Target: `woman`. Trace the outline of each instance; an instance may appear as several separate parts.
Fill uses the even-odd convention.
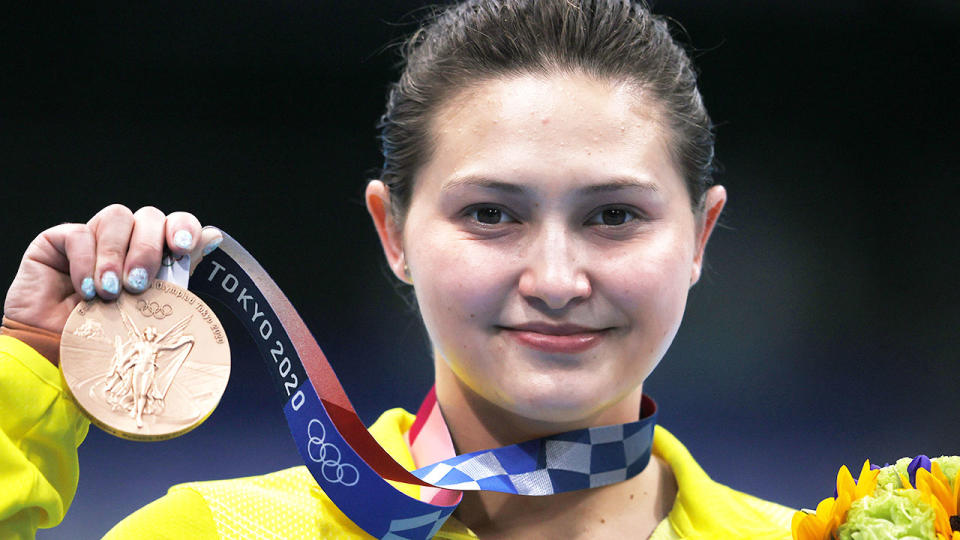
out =
[[[392,272],[412,286],[434,350],[437,399],[459,454],[573,430],[638,420],[644,381],[663,356],[680,325],[688,291],[700,277],[706,245],[727,198],[722,186],[710,187],[714,140],[689,59],[670,37],[665,22],[627,1],[583,2],[512,0],[466,2],[450,9],[410,38],[404,74],[393,88],[381,124],[385,161],[382,176],[367,185],[366,203]],[[44,426],[41,443],[5,424],[5,456],[21,474],[37,480],[26,494],[14,494],[3,527],[23,535],[59,520],[75,486],[76,448],[87,426],[59,389],[55,370],[36,351],[55,361],[57,335],[79,297],[115,299],[121,288],[141,293],[158,268],[163,247],[198,258],[215,247],[219,238],[192,215],[110,206],[86,224],[66,224],[43,232],[29,248],[5,303],[5,332],[21,339],[3,338],[5,379],[30,380],[16,388],[44,406],[19,415]],[[608,537],[788,537],[791,511],[712,483],[675,438],[658,426],[653,442],[653,457],[639,474],[606,486],[535,498],[470,491],[438,536],[447,538]],[[276,534],[283,537],[363,534],[315,488],[303,467],[258,478],[180,486],[118,525],[108,537],[139,537],[149,533],[192,537]],[[413,417],[391,410],[370,430],[401,463],[423,467],[403,441]]]

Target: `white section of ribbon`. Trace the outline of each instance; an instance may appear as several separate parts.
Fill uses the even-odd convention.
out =
[[[157,279],[173,283],[183,288],[188,288],[190,264],[190,254],[184,255],[177,259],[173,259],[170,254],[165,254],[162,261],[161,266],[156,276]]]

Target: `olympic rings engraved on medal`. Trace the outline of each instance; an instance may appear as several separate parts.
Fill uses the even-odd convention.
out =
[[[357,484],[359,480],[359,473],[356,467],[351,464],[341,464],[341,452],[334,444],[325,442],[325,427],[321,421],[315,418],[308,423],[307,434],[309,438],[307,446],[307,452],[310,459],[315,462],[321,464],[321,473],[325,480],[333,484],[339,483],[347,487],[351,487]],[[314,423],[318,424],[321,435],[317,436],[312,433]],[[328,474],[328,469],[336,468],[336,475],[332,479]],[[352,470],[352,480],[349,473],[345,474],[344,470]],[[335,451],[336,458],[329,457]]]
[[[158,302],[154,301],[148,303],[140,298],[137,303],[136,309],[145,317],[153,317],[160,320],[172,314],[172,307],[168,304],[164,304],[161,306]]]

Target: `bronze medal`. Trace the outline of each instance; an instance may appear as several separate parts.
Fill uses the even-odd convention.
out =
[[[106,302],[96,299],[78,304],[65,324],[60,344],[60,367],[65,381],[77,404],[97,426],[114,435],[132,440],[153,441],[177,437],[198,426],[212,413],[225,390],[230,371],[230,350],[222,325],[212,310],[192,292],[167,281],[154,280],[144,293],[135,295],[122,292],[116,301]]]

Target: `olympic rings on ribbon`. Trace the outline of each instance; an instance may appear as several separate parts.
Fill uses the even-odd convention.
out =
[[[311,460],[317,463],[321,463],[321,472],[324,479],[332,484],[340,483],[346,487],[351,487],[357,484],[359,480],[359,473],[356,467],[350,464],[340,464],[341,452],[334,444],[325,442],[325,427],[321,421],[315,418],[308,423],[307,434],[309,438],[307,446],[307,452]],[[312,431],[314,423],[318,425],[321,432],[319,436],[314,435]],[[328,470],[335,468],[336,474],[332,479],[328,474]],[[349,479],[351,475],[345,474],[345,470],[352,470],[352,480],[344,481],[345,477]],[[329,457],[329,453],[337,453],[335,458]]]

